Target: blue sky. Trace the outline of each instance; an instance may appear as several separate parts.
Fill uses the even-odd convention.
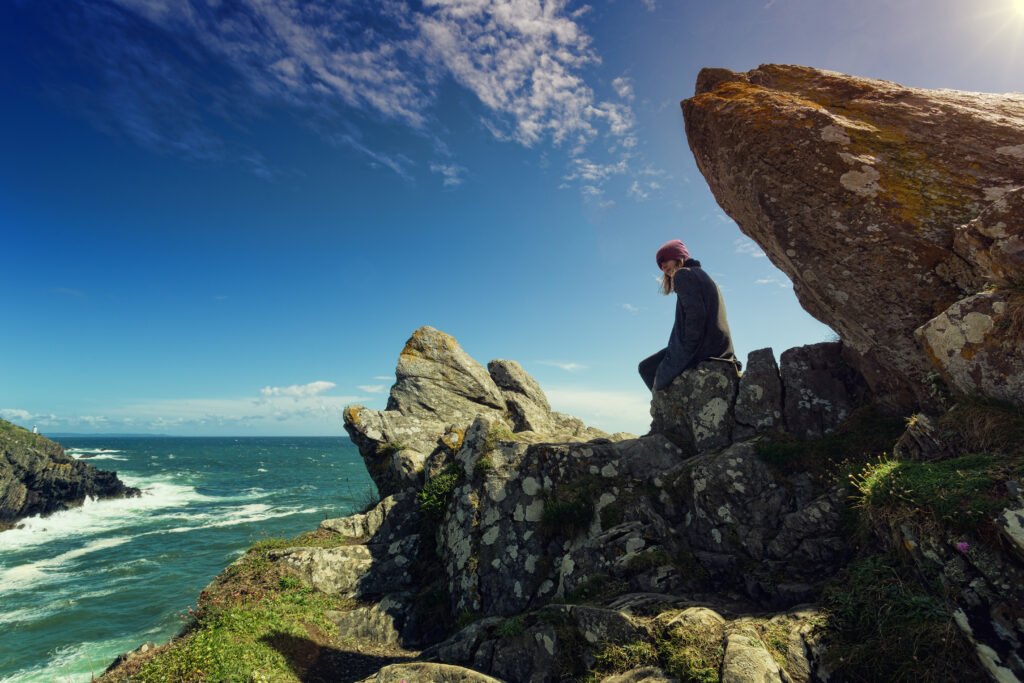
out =
[[[541,382],[554,406],[608,430],[647,431],[649,398],[635,365],[667,341],[675,303],[658,293],[653,252],[667,239],[682,238],[723,289],[738,355],[770,345],[775,351],[831,338],[831,331],[802,312],[786,279],[719,209],[687,148],[679,106],[704,65],[747,70],[761,63],[796,63],[923,87],[995,92],[1021,91],[1024,71],[1024,0],[775,0],[535,2],[452,0],[352,2],[116,0],[86,3],[31,1],[0,3],[0,293],[4,298],[0,416],[48,432],[152,432],[189,435],[343,434],[339,409],[351,401],[382,409],[399,352],[412,330],[426,323],[452,334],[478,361],[512,357]]]

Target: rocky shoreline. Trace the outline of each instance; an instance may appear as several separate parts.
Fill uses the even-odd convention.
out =
[[[139,495],[138,488],[129,487],[119,480],[116,472],[98,470],[92,465],[67,455],[59,444],[4,420],[0,420],[0,531],[14,527],[19,520],[35,515],[46,515],[81,505],[87,497],[97,499],[131,497]]]

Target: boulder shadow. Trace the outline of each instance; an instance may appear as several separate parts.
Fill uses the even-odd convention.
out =
[[[380,669],[390,664],[413,661],[415,657],[394,655],[366,653],[339,647],[323,645],[309,638],[275,631],[260,640],[282,654],[297,677],[305,683],[355,683],[373,675]]]

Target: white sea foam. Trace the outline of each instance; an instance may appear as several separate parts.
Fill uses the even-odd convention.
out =
[[[69,448],[64,450],[66,454],[77,457],[88,454],[114,454],[123,453],[123,450],[115,449],[93,448]]]
[[[268,470],[262,467],[258,467],[260,468],[257,468],[257,472],[264,473],[268,472]]]
[[[98,642],[88,642],[57,648],[49,653],[49,659],[39,666],[19,672],[11,676],[0,679],[0,683],[75,683],[93,680],[93,675],[99,675],[118,653],[129,651],[138,645],[136,636],[121,638]]]
[[[94,500],[88,497],[80,507],[55,513],[46,517],[34,516],[21,520],[16,528],[10,529],[0,534],[0,553],[21,551],[56,541],[62,541],[79,536],[94,536],[111,531],[144,524],[152,521],[152,512],[168,508],[182,508],[194,503],[215,500],[210,497],[198,493],[194,487],[151,479],[147,480],[134,480],[126,475],[123,479],[126,484],[140,487],[142,495],[133,498]]]
[[[104,453],[93,455],[87,458],[83,456],[71,454],[78,459],[85,459],[89,461],[100,460],[129,461],[129,458],[111,453]]]
[[[161,530],[168,533],[181,533],[211,528],[231,526],[300,514],[313,513],[319,511],[315,508],[274,508],[261,504],[254,504],[233,508],[223,509],[190,517],[189,520],[197,524]]]
[[[74,560],[93,552],[118,546],[130,541],[132,537],[123,536],[95,540],[80,547],[56,556],[6,569],[0,568],[0,595],[67,578],[67,572],[63,571]]]

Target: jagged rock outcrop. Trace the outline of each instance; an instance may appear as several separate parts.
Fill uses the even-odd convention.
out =
[[[807,312],[836,330],[852,351],[856,365],[877,394],[900,406],[929,401],[926,376],[937,369],[953,389],[966,393],[979,392],[1023,404],[1020,319],[997,299],[976,297],[985,283],[1019,283],[1024,249],[1024,198],[1024,96],[913,89],[892,83],[795,66],[765,65],[746,73],[706,68],[698,77],[695,95],[682,103],[689,145],[720,206],[793,282],[796,295]]]
[[[114,498],[140,495],[138,489],[127,486],[118,479],[116,472],[98,470],[90,464],[66,455],[60,445],[40,435],[32,433],[7,421],[0,420],[0,531],[11,527],[20,519],[34,515],[44,515],[81,505],[86,498]]]
[[[683,373],[665,390],[654,392],[651,405],[652,433],[666,434],[689,453],[713,452],[764,433],[788,433],[800,439],[817,438],[834,431],[852,412],[855,407],[870,401],[869,392],[863,378],[846,360],[843,343],[823,342],[786,350],[782,355],[781,369],[776,363],[771,348],[755,350],[748,355],[747,370],[741,376],[733,363],[708,360]]]
[[[814,598],[821,585],[842,563],[850,550],[839,529],[842,490],[823,488],[806,474],[780,474],[763,464],[746,438],[786,430],[788,419],[805,435],[829,432],[862,397],[837,342],[786,352],[781,372],[769,348],[751,354],[749,376],[740,376],[734,363],[706,362],[680,376],[667,391],[654,393],[652,434],[639,438],[608,438],[552,411],[538,384],[513,360],[491,361],[486,378],[453,339],[434,329],[420,328],[398,364],[430,355],[429,382],[420,382],[413,391],[393,389],[388,411],[347,408],[344,423],[386,498],[373,511],[320,525],[358,541],[353,545],[328,549],[291,548],[271,552],[275,559],[316,588],[359,598],[360,607],[331,617],[342,632],[382,643],[424,643],[423,622],[411,617],[416,567],[429,555],[438,564],[448,601],[446,613],[478,621],[423,655],[511,681],[551,681],[565,674],[565,661],[592,663],[599,643],[652,640],[650,627],[630,618],[626,605],[642,603],[621,596],[696,596],[715,591],[718,610],[730,599],[750,609],[785,608]],[[745,672],[753,662],[771,669],[759,654],[756,636],[721,629],[730,672]],[[813,417],[786,413],[786,393],[799,397],[793,408],[812,410]],[[558,603],[602,597],[606,605],[565,606]],[[401,535],[391,530],[395,519],[416,519]],[[447,391],[448,380],[456,387],[434,407],[426,397]],[[429,499],[433,508],[428,515],[410,507]],[[783,681],[781,667],[769,673]]]
[[[425,473],[436,473],[461,447],[465,431],[479,414],[496,419],[508,431],[540,434],[552,440],[581,441],[609,436],[605,432],[585,425],[577,418],[552,411],[539,385],[514,361],[494,360],[486,370],[464,351],[452,336],[425,325],[414,332],[401,352],[396,370],[397,379],[391,390],[386,410],[378,411],[350,405],[344,412],[344,427],[358,448],[381,495],[385,496],[422,485]]]

